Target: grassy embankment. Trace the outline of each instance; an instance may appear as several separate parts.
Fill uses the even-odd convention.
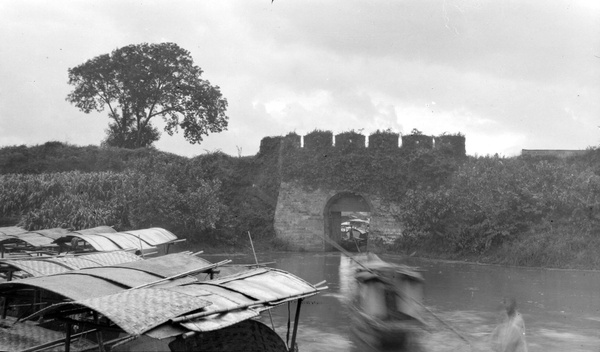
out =
[[[194,158],[187,158],[151,149],[131,150],[91,146],[79,147],[56,142],[49,143],[32,147],[18,146],[0,149],[0,226],[18,225],[30,230],[57,227],[76,229],[105,225],[110,225],[121,231],[139,228],[162,227],[187,240],[190,246],[202,245],[218,251],[235,251],[249,246],[246,232],[250,231],[257,242],[269,242],[273,237],[272,222],[277,183],[266,177],[258,178],[256,169],[270,170],[263,157],[235,158],[219,152],[207,153]]]
[[[589,150],[586,155],[566,159],[552,158],[507,158],[489,157],[471,158],[458,169],[447,182],[434,189],[409,190],[402,204],[401,218],[407,226],[405,239],[396,243],[394,250],[430,257],[512,265],[560,268],[600,269],[600,260],[597,254],[600,250],[600,175],[599,150]]]

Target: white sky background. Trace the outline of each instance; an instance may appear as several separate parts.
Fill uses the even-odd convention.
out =
[[[316,129],[339,133],[353,130],[368,135],[379,129],[409,134],[413,127],[429,135],[460,132],[466,136],[468,155],[518,155],[522,149],[583,149],[600,143],[600,0],[534,0],[442,1],[414,0],[383,1],[375,0],[293,0],[127,1],[2,0],[0,6],[0,145],[34,145],[56,140],[77,145],[100,145],[109,122],[106,112],[85,114],[64,100],[72,88],[67,83],[67,70],[92,58],[128,44],[172,42],[191,52],[195,64],[204,70],[203,78],[218,86],[228,102],[229,130],[208,136],[200,146],[187,143],[180,132],[172,137],[163,132],[157,148],[188,157],[219,150],[231,155],[255,155],[264,136],[281,136],[294,131],[302,136]]]

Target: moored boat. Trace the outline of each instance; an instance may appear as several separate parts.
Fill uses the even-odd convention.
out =
[[[111,252],[121,250],[131,250],[143,256],[163,255],[168,254],[172,245],[185,241],[185,239],[178,239],[176,235],[163,228],[151,228],[117,232],[114,228],[107,226],[100,226],[92,228],[73,231],[61,228],[47,229],[30,231],[17,227],[0,227],[0,258],[37,257],[41,256],[46,257],[69,253]]]
[[[324,287],[317,287],[285,271],[265,267],[250,269],[214,280],[201,281],[193,274],[206,273],[228,262],[210,263],[190,255],[174,254],[107,267],[87,268],[54,275],[18,280],[0,284],[0,296],[6,297],[7,307],[44,307],[8,327],[12,333],[4,335],[13,340],[2,342],[8,347],[12,343],[23,343],[18,331],[25,325],[35,325],[42,329],[62,330],[62,338],[49,341],[38,340],[24,350],[31,351],[45,350],[51,344],[67,351],[77,350],[73,347],[74,336],[85,332],[96,350],[140,350],[147,339],[156,340],[162,347],[158,350],[185,351],[220,351],[225,346],[232,351],[274,351],[281,352],[294,350],[300,310],[302,300],[320,292]],[[254,320],[263,312],[281,304],[297,302],[291,342],[286,342],[267,326]],[[21,311],[20,316],[29,314]]]

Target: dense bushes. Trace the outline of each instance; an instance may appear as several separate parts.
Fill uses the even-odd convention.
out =
[[[110,172],[88,174],[77,172],[34,175],[26,175],[12,174],[0,176],[0,204],[3,216],[20,218],[19,225],[29,229],[34,229],[58,227],[73,228],[77,229],[107,224],[121,227],[125,209],[125,203],[122,198],[125,180],[124,176]]]
[[[406,225],[405,236],[397,245],[404,247],[429,247],[430,251],[436,248],[441,252],[473,253],[481,254],[517,239],[534,229],[551,228],[568,224],[573,231],[590,232],[600,228],[600,221],[597,208],[600,203],[600,178],[589,166],[560,159],[551,161],[521,158],[474,157],[461,166],[448,182],[437,188],[427,188],[421,187],[408,191],[401,207],[400,220]]]
[[[45,145],[30,147],[9,147],[0,149],[0,222],[5,226],[18,224],[29,229],[60,227],[78,229],[100,225],[111,225],[120,230],[135,228],[162,227],[190,240],[213,245],[235,245],[242,240],[247,242],[247,232],[251,231],[255,239],[269,239],[273,237],[273,218],[278,189],[277,163],[270,155],[254,158],[235,158],[219,152],[205,154],[191,159],[151,149],[126,150],[117,148],[77,147],[49,141]]]
[[[216,196],[219,189],[219,182],[203,181],[186,188],[179,188],[160,173],[145,174],[136,170],[129,170],[121,173],[107,172],[83,173],[75,171],[71,172],[34,175],[22,175],[12,174],[0,176],[0,202],[3,216],[20,218],[19,226],[32,230],[37,229],[60,227],[74,229],[80,229],[103,225],[111,225],[118,229],[143,228],[156,226],[168,228],[173,231],[200,230],[214,226],[219,217],[221,204]]]

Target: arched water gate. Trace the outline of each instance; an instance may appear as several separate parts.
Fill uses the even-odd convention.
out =
[[[340,242],[342,234],[341,226],[342,222],[342,214],[346,212],[352,212],[371,213],[372,207],[365,197],[357,193],[351,192],[340,192],[329,198],[325,205],[323,213],[324,223],[324,235],[337,243]],[[333,246],[325,240],[324,247],[325,251],[333,250]]]
[[[277,238],[287,245],[289,249],[312,251],[332,251],[332,246],[325,240],[326,236],[338,242],[341,236],[342,213],[349,212],[368,212],[370,220],[368,234],[369,241],[373,240],[390,242],[402,234],[402,224],[398,222],[397,215],[400,209],[396,203],[387,201],[376,195],[349,191],[307,187],[297,183],[281,182],[274,218],[274,227]]]

